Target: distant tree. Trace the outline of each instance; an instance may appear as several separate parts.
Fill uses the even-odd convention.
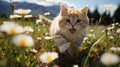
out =
[[[105,12],[101,15],[101,20],[100,24],[103,25],[108,25],[112,23],[112,19],[110,15],[110,11],[109,13]]]
[[[91,18],[92,14],[89,9],[88,11],[88,17]]]
[[[88,10],[88,14],[89,20],[90,26],[92,22],[92,12],[91,14],[90,10]]]
[[[119,22],[120,24],[120,5],[115,12],[113,16],[113,19],[115,19],[115,22]]]
[[[0,14],[0,18],[9,18],[9,15],[7,14]]]
[[[93,13],[87,12],[91,14],[87,15],[91,18],[90,19],[91,24],[95,24],[99,21],[100,17],[100,15],[98,11],[98,8],[96,8]]]

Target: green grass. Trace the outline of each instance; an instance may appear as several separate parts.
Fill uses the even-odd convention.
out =
[[[34,30],[34,32],[27,34],[33,37],[35,43],[35,47],[31,48],[27,48],[17,47],[15,45],[11,44],[11,42],[9,38],[11,38],[12,37],[4,38],[6,37],[1,31],[0,34],[0,66],[5,67],[33,67],[37,66],[40,67],[40,66],[44,67],[48,65],[50,67],[57,65],[61,67],[70,67],[75,64],[77,64],[81,67],[85,66],[85,67],[89,66],[90,67],[105,67],[105,65],[101,64],[100,61],[100,56],[105,52],[109,52],[115,54],[120,55],[120,53],[119,52],[115,52],[110,50],[111,47],[116,47],[120,46],[120,35],[115,32],[118,28],[120,28],[118,24],[114,29],[113,29],[109,31],[104,32],[102,32],[106,30],[106,27],[104,26],[100,26],[98,25],[94,26],[90,26],[88,27],[86,36],[88,39],[84,41],[82,45],[80,46],[79,50],[78,55],[77,55],[73,57],[72,58],[69,54],[65,54],[65,55],[59,53],[59,58],[52,63],[48,64],[43,64],[38,58],[43,52],[54,51],[58,52],[55,46],[53,39],[48,40],[44,39],[45,36],[49,36],[49,34],[45,34],[49,32],[47,27],[42,24],[36,25],[35,22],[29,21],[20,20],[16,20],[15,22],[23,26],[31,26]],[[15,20],[7,19],[0,19],[0,23],[1,25],[3,21],[13,21]],[[31,52],[30,50],[34,48],[39,52],[35,53]],[[116,64],[118,65],[113,65],[113,67],[120,66],[120,64]],[[36,38],[40,37],[41,39],[39,40]],[[40,30],[40,31],[38,30],[39,28]],[[113,38],[110,37],[113,36]],[[94,31],[91,31],[92,30]],[[111,34],[108,34],[109,33]]]

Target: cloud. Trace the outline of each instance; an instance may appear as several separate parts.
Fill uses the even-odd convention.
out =
[[[107,11],[114,11],[119,7],[117,5],[113,4],[104,4],[99,7],[101,7]]]
[[[71,7],[75,7],[75,5],[67,2],[68,1],[60,0],[35,0],[34,2],[37,4],[41,5],[46,6],[58,5],[61,4],[61,3]]]
[[[112,4],[105,4],[98,6],[104,11],[110,12],[111,14],[112,15],[113,15],[115,11],[118,7],[118,5]]]
[[[91,7],[89,8],[91,12],[94,12],[95,8],[96,7]]]
[[[23,2],[34,3],[39,5],[48,6],[58,5],[61,4],[61,3],[70,7],[76,7],[75,4],[70,3],[64,0],[12,0],[12,2]],[[10,0],[5,0],[8,1]]]

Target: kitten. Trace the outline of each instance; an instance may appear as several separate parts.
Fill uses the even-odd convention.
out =
[[[66,52],[67,49],[69,53],[72,54],[76,53],[84,38],[86,33],[86,29],[89,23],[89,20],[87,15],[88,9],[88,7],[84,7],[83,9],[67,8],[63,5],[60,6],[60,11],[59,15],[52,20],[46,18],[42,16],[40,16],[41,21],[46,25],[49,27],[50,34],[54,37],[54,40],[60,52],[62,53]],[[71,43],[69,46],[68,43]]]

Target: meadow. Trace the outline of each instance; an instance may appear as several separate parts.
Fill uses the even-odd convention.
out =
[[[29,19],[29,17],[26,21],[22,16],[21,19],[10,18],[4,19],[6,18],[0,18],[1,31],[0,32],[0,67],[120,67],[120,45],[120,24],[115,22],[114,23],[107,26],[103,26],[98,24],[94,25],[89,25],[89,28],[88,26],[86,37],[85,37],[83,42],[79,48],[78,54],[72,57],[67,53],[65,54],[60,54],[56,47],[52,36],[49,35],[49,31],[47,27],[39,21],[36,21],[38,22]],[[27,29],[23,32],[20,33],[16,33],[15,29],[8,32],[6,31],[8,30],[2,30],[2,25],[7,24],[8,24],[8,28],[13,22],[19,26],[24,27],[24,29],[27,25]],[[14,36],[18,36],[16,35],[25,35],[25,37],[23,37],[23,39],[28,36],[29,36],[29,38],[24,40],[26,40],[26,41],[15,42],[17,39],[14,40]],[[53,56],[49,54],[53,52],[54,54]],[[34,42],[35,43],[31,44],[32,40]],[[31,40],[28,39],[31,38],[33,39]],[[45,56],[41,58],[42,55]],[[7,27],[6,25],[5,29]],[[14,27],[12,28],[17,28],[15,27]],[[29,41],[27,43],[27,40]],[[56,55],[58,56],[54,56],[54,55]],[[42,54],[47,54],[45,55]],[[17,30],[19,30],[18,28]],[[47,55],[49,56],[46,56]]]

